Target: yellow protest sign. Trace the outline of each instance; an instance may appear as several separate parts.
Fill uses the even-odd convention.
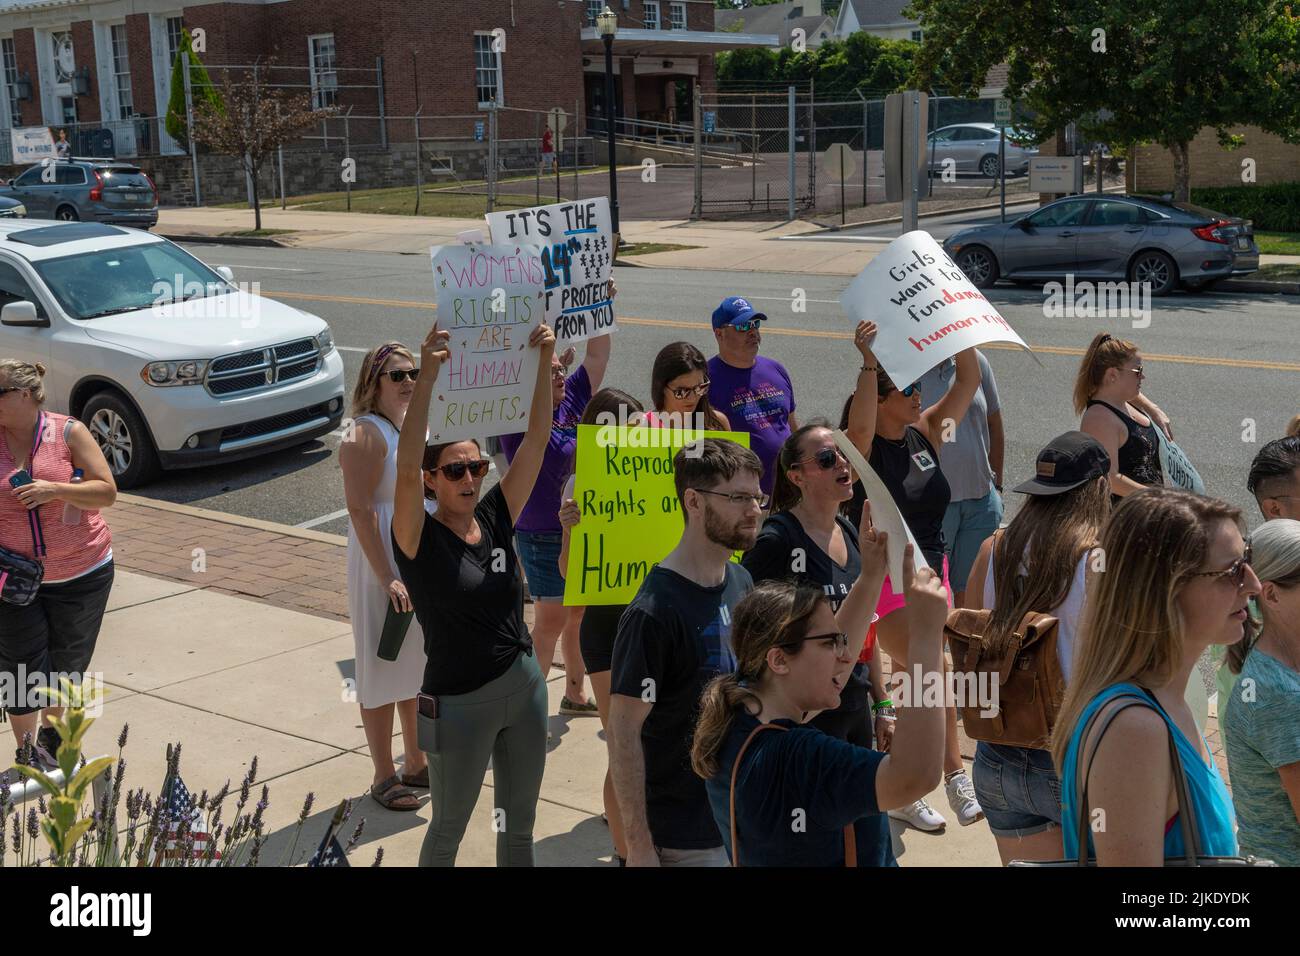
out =
[[[727,439],[749,448],[749,433],[596,425],[579,425],[577,431],[574,496],[582,517],[571,533],[564,604],[570,606],[629,604],[649,570],[677,545],[684,525],[674,483],[673,458],[685,444],[704,438]]]

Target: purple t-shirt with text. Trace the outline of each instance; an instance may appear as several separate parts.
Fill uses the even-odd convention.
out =
[[[585,366],[581,366],[567,378],[564,398],[554,411],[552,428],[540,470],[531,494],[515,525],[516,532],[547,533],[560,534],[562,530],[558,517],[558,502],[565,482],[572,471],[572,462],[576,450],[577,426],[592,395],[591,383]],[[508,461],[512,462],[524,437],[523,433],[500,436],[500,445]]]
[[[709,403],[727,417],[733,431],[747,431],[751,436],[750,447],[758,456],[764,468],[761,487],[764,494],[770,494],[774,483],[773,464],[785,439],[790,435],[789,418],[794,412],[795,406],[792,383],[787,371],[780,362],[758,355],[754,367],[743,369],[730,366],[716,355],[707,362],[710,384]]]

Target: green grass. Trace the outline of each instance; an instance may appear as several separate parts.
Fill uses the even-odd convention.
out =
[[[294,230],[285,229],[263,228],[261,229],[254,229],[231,231],[223,233],[220,235],[231,237],[266,237],[284,234],[292,234]]]
[[[619,249],[619,257],[648,255],[657,253],[698,249],[703,247],[684,244],[662,243],[639,243],[635,244],[629,244]]]
[[[1296,282],[1300,281],[1300,264],[1288,264],[1272,264],[1264,265],[1256,272],[1243,278],[1250,280],[1279,281]]]
[[[1280,255],[1293,255],[1300,256],[1300,232],[1266,232],[1256,232],[1254,237],[1261,254]]]

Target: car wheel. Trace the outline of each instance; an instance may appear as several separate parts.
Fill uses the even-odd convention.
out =
[[[57,220],[70,222],[79,221],[80,218],[75,207],[68,205],[62,205],[56,210],[55,217]]]
[[[999,270],[995,257],[986,247],[976,246],[962,250],[957,259],[957,265],[976,288],[984,289],[992,287],[997,281]]]
[[[987,178],[998,178],[1000,169],[998,156],[990,154],[981,159],[978,167],[981,175]]]
[[[1130,266],[1129,277],[1131,282],[1150,283],[1152,296],[1162,296],[1167,294],[1177,286],[1179,280],[1177,267],[1173,259],[1166,254],[1157,250],[1146,250],[1137,255]]]
[[[115,392],[103,391],[92,397],[83,410],[81,417],[104,455],[119,488],[128,489],[142,486],[155,478],[160,470],[156,451],[146,426],[131,404]]]

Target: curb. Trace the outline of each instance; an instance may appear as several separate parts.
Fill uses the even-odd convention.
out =
[[[263,520],[246,517],[123,493],[119,493],[116,500],[140,507],[151,508],[196,518],[258,530],[323,543],[347,546],[347,536],[314,531]]]
[[[1248,292],[1300,295],[1300,281],[1284,281],[1237,279],[1227,279],[1216,283],[1214,287],[1205,291],[1210,293],[1221,292],[1233,292],[1250,293]]]
[[[273,238],[261,237],[245,237],[202,235],[161,235],[167,240],[178,243],[210,244],[240,246],[288,248],[285,244]]]

